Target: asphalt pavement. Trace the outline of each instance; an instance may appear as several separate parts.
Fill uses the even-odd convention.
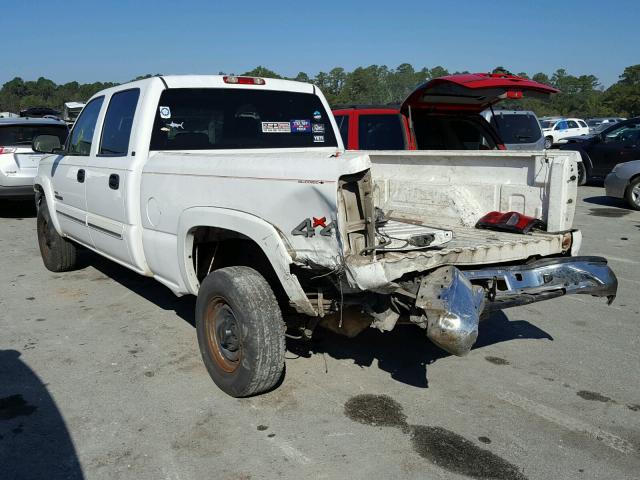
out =
[[[193,322],[194,297],[177,298],[165,287],[85,251],[80,270],[62,274],[49,273],[42,265],[36,241],[34,211],[30,204],[3,203],[0,207],[0,479],[261,479],[265,478],[364,479],[390,478],[427,479],[490,478],[513,479],[640,479],[640,214],[605,196],[601,187],[581,187],[575,223],[584,233],[582,254],[607,256],[619,279],[619,295],[611,307],[602,299],[573,295],[495,314],[482,324],[477,345],[466,358],[452,357],[430,344],[419,329],[406,326],[384,334],[371,329],[351,340],[322,331],[312,343],[289,342],[284,383],[268,394],[241,400],[228,397],[215,387],[200,360]]]

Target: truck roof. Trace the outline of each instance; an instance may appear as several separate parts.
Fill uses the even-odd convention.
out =
[[[269,90],[285,91],[314,94],[319,92],[313,84],[287,80],[269,78],[226,75],[163,75],[130,82],[103,90],[94,96],[96,96],[137,87],[142,87],[149,84],[162,82],[166,88],[239,88]],[[262,78],[265,84],[249,84],[229,83],[229,77],[254,78]]]

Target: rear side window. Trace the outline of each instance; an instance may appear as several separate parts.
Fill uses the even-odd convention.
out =
[[[65,125],[44,125],[31,124],[27,125],[4,125],[0,126],[0,146],[16,146],[25,145],[30,146],[34,137],[40,135],[54,135],[59,137],[61,146],[66,140],[68,130]]]
[[[337,142],[328,115],[318,97],[312,94],[276,91],[225,88],[221,89],[168,89],[162,93],[156,114],[150,146],[151,150],[257,149],[266,148],[337,147]]]
[[[572,129],[577,128],[579,128],[577,122],[570,120],[568,121],[567,122],[568,128]]]
[[[377,115],[360,115],[358,123],[359,133],[359,149],[364,150],[401,150],[405,149],[405,140],[400,115],[394,114],[379,114]]]
[[[583,128],[587,128],[587,126],[585,122],[579,120],[578,122],[579,126]]]
[[[348,148],[348,143],[349,121],[350,119],[348,115],[340,115],[334,116],[342,139],[345,149]]]
[[[533,115],[525,114],[498,114],[491,117],[491,124],[498,133],[505,144],[524,144],[533,143],[540,139],[541,135],[540,125],[537,120]]]
[[[75,155],[86,156],[90,155],[93,136],[97,120],[104,98],[105,97],[97,97],[86,105],[79,117],[75,123],[65,152],[70,155]]]
[[[111,97],[105,117],[100,148],[99,154],[103,155],[120,156],[127,155],[132,125],[135,112],[140,92],[139,89],[132,89],[116,93]]]

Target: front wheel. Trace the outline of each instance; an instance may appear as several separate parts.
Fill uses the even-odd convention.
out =
[[[234,266],[217,270],[208,275],[201,284],[196,303],[196,327],[199,346],[204,363],[212,379],[221,390],[233,397],[245,397],[267,391],[276,385],[284,372],[285,340],[285,329],[280,308],[271,288],[263,276],[253,269],[245,266]]]
[[[550,149],[553,145],[553,138],[551,137],[545,137],[544,146],[545,149]]]
[[[630,183],[626,190],[625,194],[625,198],[630,207],[636,210],[640,210],[640,178],[636,178]]]
[[[53,272],[62,272],[71,270],[77,265],[77,253],[78,247],[70,241],[60,235],[56,230],[52,222],[46,201],[43,199],[39,207],[37,215],[37,234],[39,247],[44,265],[49,270]]]

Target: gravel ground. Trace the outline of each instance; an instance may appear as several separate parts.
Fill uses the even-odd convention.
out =
[[[430,344],[416,328],[405,327],[386,334],[371,330],[350,341],[323,331],[312,344],[289,343],[286,378],[274,392],[240,401],[223,395],[210,380],[200,360],[192,319],[195,298],[176,298],[165,287],[91,254],[82,255],[83,269],[58,275],[44,270],[36,244],[34,211],[29,204],[6,203],[0,206],[0,286],[0,479],[143,479],[373,478],[640,479],[640,215],[605,197],[602,187],[583,187],[577,207],[576,224],[585,234],[582,253],[607,256],[620,279],[619,296],[611,307],[602,299],[573,296],[504,311],[483,322],[477,346],[466,358],[450,356]]]

